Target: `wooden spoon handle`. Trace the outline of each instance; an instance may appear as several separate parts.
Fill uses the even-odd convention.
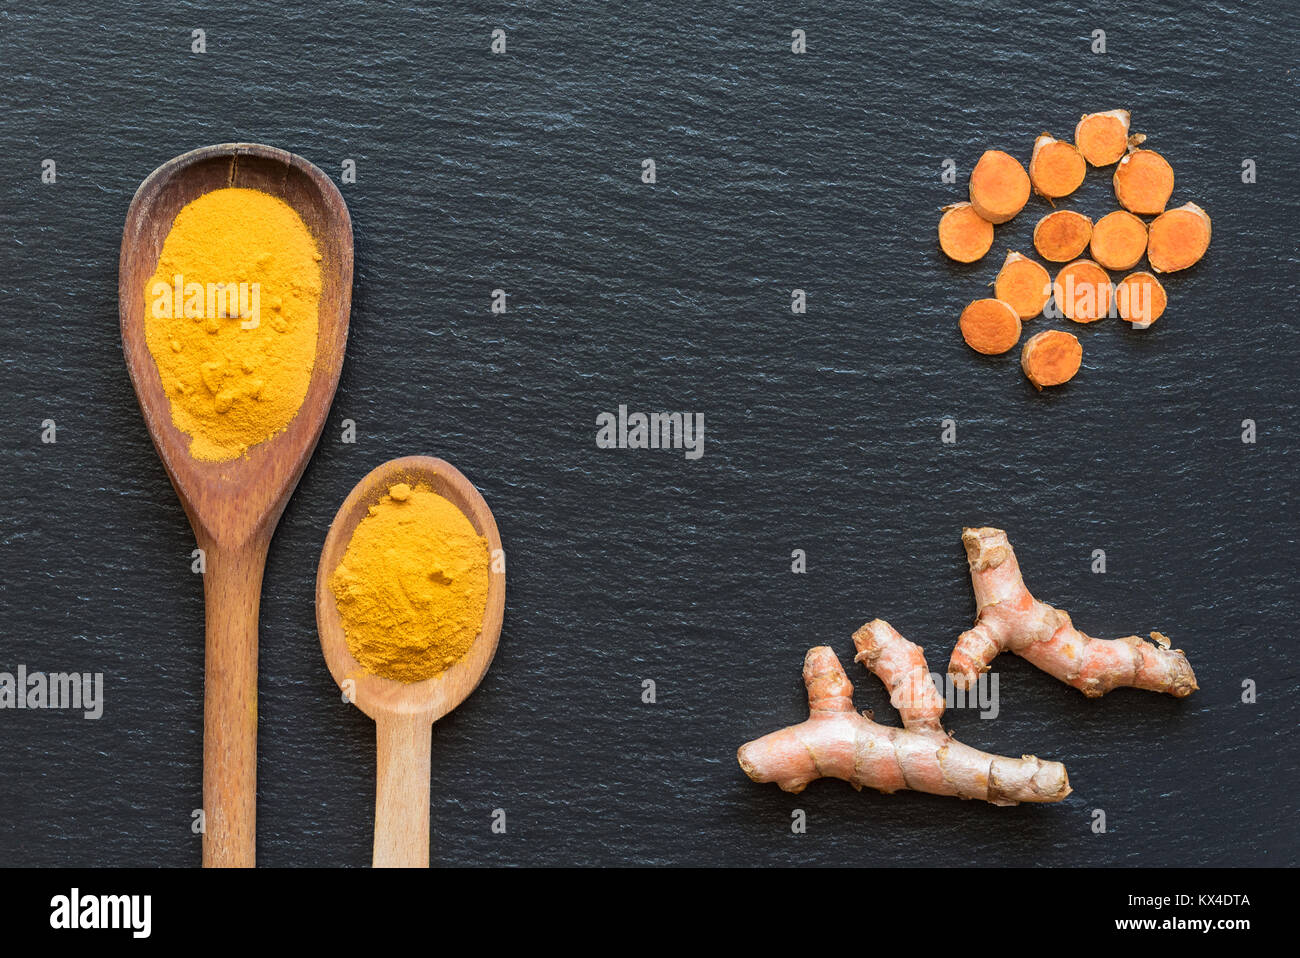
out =
[[[373,859],[373,867],[429,867],[430,773],[432,724],[429,714],[410,714],[382,715],[377,720],[378,770]]]
[[[258,629],[260,594],[268,543],[252,542],[233,550],[210,545],[205,548],[206,661],[205,682],[203,800],[205,825],[203,848],[203,867],[253,867],[255,863],[255,829]]]

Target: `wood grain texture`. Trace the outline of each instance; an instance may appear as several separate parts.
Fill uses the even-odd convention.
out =
[[[373,863],[377,867],[428,867],[429,858],[430,725],[458,706],[478,686],[497,652],[504,612],[506,577],[501,541],[495,518],[481,494],[459,470],[439,458],[410,455],[386,462],[363,478],[344,501],[332,523],[321,554],[316,581],[316,611],[321,648],[332,677],[358,707],[377,722],[378,760]],[[501,562],[490,561],[487,597],[481,630],[464,657],[439,674],[419,682],[405,683],[370,674],[350,652],[329,579],[342,559],[356,527],[374,505],[398,482],[423,484],[455,505],[469,520],[475,531],[486,539],[490,557],[501,556]]]
[[[382,714],[377,720],[377,772],[373,863],[374,867],[429,867],[430,777],[432,725],[425,714]]]
[[[204,866],[252,866],[255,862],[255,825],[258,615],[263,569],[273,530],[319,438],[340,376],[350,311],[353,258],[350,217],[341,196],[328,177],[301,157],[264,145],[237,143],[205,147],[179,156],[158,168],[141,184],[127,212],[120,253],[118,298],[123,350],[147,428],[206,558],[205,590],[206,634],[204,753]],[[173,424],[168,399],[146,341],[144,285],[155,270],[164,241],[179,210],[200,195],[224,187],[254,188],[285,200],[302,218],[320,250],[322,281],[315,362],[304,403],[282,433],[250,448],[244,457],[221,462],[199,461],[188,454],[190,438]]]

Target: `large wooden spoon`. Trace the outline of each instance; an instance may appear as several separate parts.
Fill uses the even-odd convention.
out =
[[[204,819],[203,866],[254,866],[255,849],[258,608],[265,559],[274,528],[320,436],[338,382],[348,330],[353,267],[352,227],[340,192],[323,172],[299,156],[263,145],[238,143],[205,147],[174,158],[154,171],[140,186],[128,210],[120,253],[119,308],[125,360],[151,437],[205,554],[206,644],[203,803]],[[155,270],[166,237],[180,208],[206,192],[230,186],[257,189],[282,199],[295,210],[312,233],[322,257],[317,350],[306,399],[284,432],[249,449],[245,457],[225,462],[201,462],[188,454],[190,438],[173,424],[167,397],[145,339],[145,284]]]
[[[357,484],[338,511],[326,538],[318,570],[316,612],[322,650],[333,678],[357,707],[376,721],[378,754],[373,863],[374,867],[429,867],[431,724],[459,705],[478,685],[494,657],[501,631],[505,597],[505,574],[498,528],[487,504],[466,477],[445,461],[421,455],[396,459],[379,466]],[[418,683],[404,683],[367,673],[350,652],[329,580],[345,552],[356,526],[395,483],[424,484],[456,506],[487,541],[490,555],[488,595],[480,632],[464,657],[440,674]]]

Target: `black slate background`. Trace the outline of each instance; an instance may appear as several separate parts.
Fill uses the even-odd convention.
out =
[[[373,725],[340,701],[320,655],[311,600],[326,525],[351,486],[381,460],[422,451],[456,462],[493,505],[510,558],[506,625],[497,661],[479,691],[434,730],[433,860],[450,864],[1296,864],[1296,310],[1296,11],[1283,5],[1026,6],[1004,3],[646,5],[499,3],[480,8],[340,3],[128,8],[92,1],[65,8],[35,3],[0,12],[0,367],[3,371],[0,667],[105,672],[106,712],[97,723],[63,712],[0,712],[0,863],[196,866],[200,842],[189,830],[201,783],[202,587],[189,568],[192,537],[144,429],[121,357],[115,300],[121,223],[138,182],[167,158],[205,143],[253,139],[299,152],[335,176],[354,157],[360,180],[342,188],[355,222],[357,266],[349,352],[329,425],[271,548],[261,615],[259,864],[276,866],[368,864],[373,806]],[[877,614],[923,645],[938,670],[973,611],[959,529],[982,523],[1008,528],[1032,588],[1098,635],[1165,630],[1191,655],[1202,689],[1186,702],[1124,689],[1095,703],[1012,657],[999,660],[1002,714],[994,723],[954,710],[946,723],[970,745],[1065,760],[1076,792],[1060,806],[1003,808],[819,782],[797,797],[748,782],[733,759],[740,742],[805,717],[799,670],[807,646],[830,642],[849,663],[852,629]],[[1199,267],[1169,279],[1170,311],[1144,334],[1111,322],[1080,330],[1086,367],[1069,387],[1036,395],[1010,357],[976,358],[959,340],[955,318],[1048,207],[1035,199],[976,267],[952,267],[934,248],[938,207],[964,196],[968,169],[986,146],[1026,154],[1040,130],[1069,135],[1081,111],[1125,106],[1177,169],[1176,205],[1193,198],[1214,216],[1214,246]],[[704,412],[706,455],[596,450],[594,417],[618,406]],[[1095,173],[1066,205],[1099,215],[1113,206],[1108,175]],[[850,663],[860,706],[897,722],[877,681]],[[489,32],[508,30],[508,56],[489,55]],[[505,317],[488,312],[494,287],[511,294]],[[789,573],[791,549],[808,550],[808,575]],[[808,314],[790,315],[793,287],[808,290]],[[641,158],[657,159],[658,184],[640,183]],[[792,28],[808,31],[809,53],[789,53]],[[39,183],[43,158],[58,161],[58,184]],[[1108,574],[1089,573],[1092,549],[1107,550]],[[58,421],[57,445],[38,441],[44,418]],[[959,163],[958,186],[939,181],[946,157]],[[793,808],[808,812],[807,835],[790,834]],[[207,54],[189,53],[194,27],[207,30]],[[945,417],[957,420],[958,444],[939,443]],[[339,442],[342,419],[357,421],[357,444]],[[1107,31],[1108,54],[1088,50],[1094,28]],[[640,703],[644,678],[657,682],[658,705]],[[1258,163],[1258,183],[1240,183],[1245,157]],[[507,835],[489,829],[496,807],[507,810]],[[1258,704],[1240,703],[1244,680],[1258,683]],[[1245,418],[1259,424],[1255,446],[1239,439]],[[1093,809],[1106,811],[1108,832],[1091,833]]]

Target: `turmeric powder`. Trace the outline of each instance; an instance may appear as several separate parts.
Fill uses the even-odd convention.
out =
[[[146,341],[169,399],[173,424],[191,438],[189,453],[199,460],[224,461],[239,458],[251,447],[281,432],[298,412],[308,390],[316,352],[321,275],[320,255],[309,229],[290,206],[276,197],[253,189],[223,188],[199,196],[179,211],[164,242],[155,271],[144,288]]]
[[[486,606],[489,580],[488,544],[456,506],[423,484],[395,483],[358,524],[330,580],[350,652],[368,673],[403,682],[417,682],[440,674],[463,657],[479,634]]]

